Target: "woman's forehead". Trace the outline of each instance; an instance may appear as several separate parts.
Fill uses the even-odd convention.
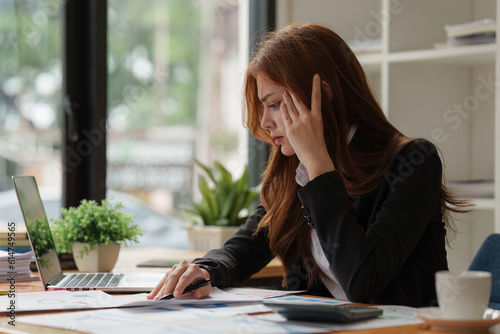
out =
[[[281,93],[285,89],[272,81],[267,77],[258,75],[256,79],[257,87],[257,92],[259,100],[263,102],[270,96]]]

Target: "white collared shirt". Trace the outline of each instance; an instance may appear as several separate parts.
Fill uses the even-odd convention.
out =
[[[311,237],[311,252],[315,262],[319,269],[323,272],[325,276],[321,276],[322,281],[325,286],[334,297],[340,299],[347,299],[346,295],[337,278],[334,273],[330,268],[329,263],[322,248],[318,237],[315,229],[312,228],[310,233]],[[306,185],[309,181],[308,175],[305,166],[300,162],[296,172],[295,180],[298,184],[302,186]]]

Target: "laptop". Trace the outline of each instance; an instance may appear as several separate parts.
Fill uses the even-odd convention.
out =
[[[63,273],[49,226],[36,181],[34,176],[13,176],[12,178],[14,187],[26,226],[27,234],[33,251],[35,255],[35,260],[39,275],[45,290],[66,290],[73,291],[102,290],[106,292],[117,293],[150,292],[158,283],[163,277],[165,273],[155,272],[141,272],[119,273],[100,272],[96,273]],[[31,236],[34,226],[33,222],[37,222],[37,228],[48,231],[44,247],[36,244],[39,240]],[[43,249],[43,254],[37,254],[37,249]]]

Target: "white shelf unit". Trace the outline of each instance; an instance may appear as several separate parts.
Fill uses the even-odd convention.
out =
[[[380,38],[380,53],[358,54],[358,58],[364,68],[371,86],[390,121],[408,136],[428,138],[440,148],[445,166],[446,179],[452,181],[483,180],[498,180],[494,184],[494,198],[484,198],[474,199],[475,207],[473,212],[460,216],[456,223],[458,232],[449,249],[449,263],[451,269],[466,269],[485,237],[491,233],[500,233],[500,144],[500,87],[495,84],[500,74],[500,43],[438,48],[434,44],[446,42],[445,25],[462,23],[483,18],[497,18],[500,8],[500,0],[277,0],[278,27],[293,23],[319,23],[330,27],[348,42]]]

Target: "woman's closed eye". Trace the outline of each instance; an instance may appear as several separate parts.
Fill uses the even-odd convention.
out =
[[[281,105],[281,101],[279,101],[276,103],[268,106],[268,107],[273,109],[273,111],[277,109]]]

